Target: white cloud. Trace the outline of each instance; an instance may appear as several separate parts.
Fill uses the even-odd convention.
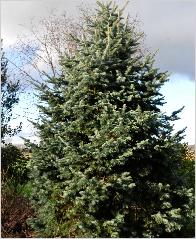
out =
[[[191,78],[194,78],[194,42],[195,16],[195,1],[172,0],[147,0],[134,0],[130,2],[125,10],[126,13],[130,13],[134,18],[137,14],[141,29],[146,33],[145,46],[154,50],[160,49],[156,58],[158,66],[163,70],[167,70],[171,72],[178,72],[191,75]],[[79,0],[71,1],[67,0],[39,1],[2,1],[2,38],[4,38],[4,45],[7,46],[14,43],[17,39],[17,35],[28,34],[30,27],[32,18],[37,22],[37,26],[39,26],[39,19],[50,15],[51,9],[57,9],[57,14],[61,14],[66,11],[68,15],[78,18],[79,13],[78,6],[83,3],[92,8],[94,8],[96,1],[94,0]],[[123,7],[125,1],[120,0],[116,0],[116,3]]]

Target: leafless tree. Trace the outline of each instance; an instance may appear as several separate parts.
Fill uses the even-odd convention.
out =
[[[29,30],[29,34],[26,36],[20,36],[16,45],[13,46],[13,52],[16,52],[17,59],[8,59],[20,72],[25,80],[31,80],[35,82],[43,82],[46,78],[51,77],[57,77],[61,75],[61,68],[59,63],[59,59],[66,54],[72,57],[75,53],[78,47],[78,39],[88,38],[88,30],[89,28],[85,26],[91,23],[94,16],[93,11],[90,6],[82,5],[78,7],[80,13],[78,19],[74,19],[69,17],[65,12],[61,15],[57,14],[57,11],[53,10],[50,12],[49,16],[41,18],[38,22],[34,17],[31,22],[31,26]],[[131,20],[133,28],[138,24],[137,20],[129,18],[128,16],[127,21]]]
[[[68,54],[69,56],[73,56],[77,47],[77,43],[74,39],[80,37],[82,29],[80,25],[74,22],[74,20],[68,17],[65,13],[61,15],[57,15],[54,11],[47,17],[43,18],[37,23],[32,19],[31,26],[28,36],[23,36],[18,39],[17,43],[12,47],[14,52],[16,52],[17,58],[12,59],[8,59],[19,71],[25,79],[31,80],[35,82],[42,82],[45,78],[49,76],[53,77],[57,77],[61,75],[61,71],[59,63],[59,60],[63,55]]]

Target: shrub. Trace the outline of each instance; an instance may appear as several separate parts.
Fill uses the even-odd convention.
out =
[[[27,166],[29,161],[29,157],[25,157],[22,151],[15,146],[11,144],[6,144],[8,145],[4,145],[1,150],[1,167],[4,178],[11,178],[17,183],[23,183],[27,181],[28,179],[28,168]]]
[[[187,179],[187,183],[188,187],[195,189],[195,154],[194,150],[193,150],[187,146],[186,147],[186,156],[184,162],[184,172]]]
[[[27,219],[33,216],[33,210],[30,204],[29,197],[32,191],[32,186],[30,181],[28,181],[28,169],[27,165],[29,161],[29,157],[24,157],[23,152],[13,145],[9,144],[2,147],[2,171],[1,194],[1,231],[3,237],[31,237],[33,232],[27,223]]]

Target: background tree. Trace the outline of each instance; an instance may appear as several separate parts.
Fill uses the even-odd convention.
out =
[[[8,60],[15,65],[22,77],[28,82],[28,80],[42,82],[47,79],[48,75],[52,77],[57,77],[61,76],[61,69],[59,63],[59,58],[65,54],[73,55],[77,46],[75,42],[70,35],[79,36],[81,31],[81,27],[64,13],[60,15],[56,15],[55,11],[51,11],[48,17],[44,17],[39,19],[32,19],[32,20],[28,35],[20,36],[17,42],[13,47],[13,51],[17,53],[13,58]]]
[[[79,32],[81,31],[82,27],[80,26],[66,15],[66,13],[60,15],[56,15],[55,10],[50,12],[49,16],[38,19],[32,19],[31,25],[28,34],[19,36],[18,41],[14,45],[10,47],[12,54],[8,56],[8,60],[15,72],[20,81],[22,87],[21,92],[22,96],[31,104],[37,104],[36,90],[30,82],[43,82],[50,77],[61,77],[62,73],[58,58],[65,54],[74,55],[76,47],[76,42],[71,39],[71,35],[74,36],[80,36]],[[30,112],[28,106],[23,106],[23,113],[26,119],[30,121],[36,116]]]
[[[9,75],[10,72],[8,66],[8,61],[4,53],[2,51],[1,60],[1,144],[1,212],[1,229],[2,237],[25,237],[29,236],[29,228],[26,223],[27,218],[33,215],[33,211],[30,206],[30,204],[25,193],[27,187],[28,175],[28,170],[27,166],[29,157],[25,156],[22,150],[11,144],[6,144],[5,138],[9,136],[11,137],[18,133],[21,129],[21,124],[16,128],[11,127],[11,121],[13,118],[13,109],[15,105],[19,102],[19,93],[21,89],[20,81],[15,81],[15,78]]]
[[[159,91],[161,87],[168,79],[168,75],[153,67],[154,60],[152,55],[142,56],[140,46],[140,41],[143,34],[136,31],[135,26],[123,18],[122,11],[115,5],[97,2],[98,6],[95,16],[86,20],[82,38],[76,40],[78,48],[73,56],[66,54],[61,60],[63,76],[59,78],[50,77],[46,84],[37,84],[40,94],[40,121],[36,126],[39,131],[41,142],[33,151],[33,158],[31,166],[34,192],[32,198],[38,215],[32,223],[41,236],[52,237],[171,237],[193,235],[193,231],[184,230],[188,220],[193,222],[193,189],[187,188],[185,178],[181,172],[185,150],[181,142],[185,130],[173,133],[173,121],[177,120],[181,109],[174,112],[169,116],[162,113],[160,109],[164,102],[164,98]],[[186,235],[181,234],[186,231]]]
[[[17,127],[13,129],[9,124],[12,117],[12,110],[14,106],[18,103],[19,99],[19,95],[18,95],[20,87],[19,85],[19,81],[15,82],[9,80],[9,77],[7,71],[8,60],[5,57],[4,52],[2,52],[1,59],[1,141],[4,142],[5,136],[13,136],[21,130],[21,124]]]

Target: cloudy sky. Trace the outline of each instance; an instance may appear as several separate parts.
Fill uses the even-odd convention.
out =
[[[195,22],[195,0],[130,0],[124,13],[136,18],[139,20],[139,27],[146,33],[145,42],[145,46],[148,50],[153,51],[159,50],[156,57],[156,65],[162,71],[168,71],[171,73],[170,82],[163,87],[162,91],[168,103],[164,106],[163,111],[169,113],[185,104],[185,109],[181,116],[182,119],[177,122],[175,128],[179,129],[187,126],[187,135],[185,140],[194,145],[195,139],[194,133],[195,131],[195,107],[194,102],[195,88],[194,81],[195,75],[194,70],[195,62],[194,64]],[[49,14],[52,9],[56,9],[59,15],[66,11],[68,15],[77,18],[79,14],[78,8],[82,3],[93,8],[96,4],[96,0],[61,0],[45,1],[39,0],[29,1],[5,0],[1,2],[1,37],[4,41],[4,49],[9,51],[9,47],[15,43],[18,35],[24,34],[28,34],[30,25],[32,18],[38,19]],[[28,135],[32,129],[25,119],[21,109],[26,107],[29,103],[26,96],[21,96],[22,102],[15,108],[15,112],[20,112],[21,117],[16,120],[15,123],[22,119],[24,123],[23,131],[23,135]],[[27,114],[36,114],[36,109],[33,105]],[[116,3],[123,7],[125,2],[124,0],[116,0]],[[20,139],[15,136],[15,140]]]

